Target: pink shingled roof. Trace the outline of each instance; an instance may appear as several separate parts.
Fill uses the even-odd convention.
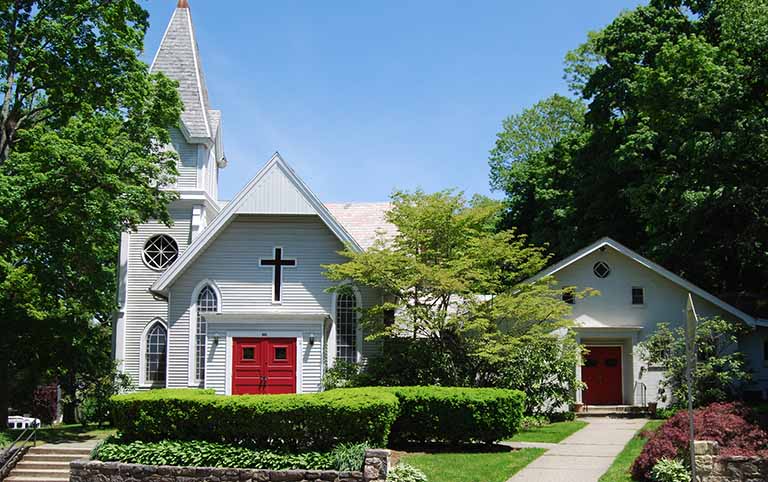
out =
[[[352,202],[350,203],[326,203],[325,206],[336,219],[358,243],[364,249],[370,248],[377,237],[383,234],[385,238],[390,239],[396,234],[396,227],[385,220],[385,212],[391,208],[390,202],[376,202],[362,203]]]

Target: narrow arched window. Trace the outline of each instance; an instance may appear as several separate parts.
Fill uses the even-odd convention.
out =
[[[349,362],[357,362],[357,301],[354,293],[338,293],[336,305],[336,332],[337,360]]]
[[[200,292],[197,299],[196,341],[196,372],[196,379],[202,382],[205,377],[206,348],[207,338],[207,323],[204,314],[218,311],[218,299],[216,293],[211,286],[206,285]]]
[[[149,383],[165,383],[166,379],[167,341],[167,330],[162,323],[156,322],[149,330],[146,336],[145,373],[145,381]]]

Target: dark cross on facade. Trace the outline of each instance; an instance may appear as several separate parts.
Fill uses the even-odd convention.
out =
[[[296,267],[296,259],[282,259],[282,248],[274,248],[274,259],[264,259],[260,260],[260,265],[264,267],[271,266],[273,269],[273,298],[274,302],[281,302],[282,269],[284,266],[291,267]]]

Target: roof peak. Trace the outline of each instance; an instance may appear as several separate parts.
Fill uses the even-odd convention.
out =
[[[211,130],[210,119],[210,108],[207,89],[189,5],[187,0],[179,0],[178,8],[174,10],[150,69],[154,71],[160,71],[179,83],[179,93],[184,106],[184,110],[181,115],[182,123],[182,131],[187,139],[193,142],[211,141],[217,133]]]

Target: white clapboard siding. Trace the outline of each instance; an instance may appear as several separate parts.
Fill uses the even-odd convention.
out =
[[[323,265],[345,261],[338,253],[344,246],[317,216],[239,215],[177,280],[170,288],[170,322],[169,386],[180,387],[189,384],[190,332],[190,309],[196,289],[203,280],[211,280],[221,292],[221,313],[266,313],[275,312],[285,314],[332,314],[332,295],[325,291],[334,284],[325,277]],[[283,247],[283,258],[297,260],[297,267],[284,268],[282,301],[280,305],[272,303],[273,272],[271,267],[260,267],[259,259],[273,259],[275,246]],[[307,388],[318,385],[321,373],[308,372],[303,383]],[[282,320],[281,325],[288,327],[301,325],[302,321],[288,322]],[[320,342],[322,334],[318,331],[316,338],[317,351],[322,349]],[[215,372],[215,365],[209,368]]]
[[[278,164],[268,171],[244,201],[237,212],[241,214],[254,214],[258,213],[279,214],[302,214],[313,215],[317,213],[307,199],[296,187],[283,171],[284,167]]]
[[[198,177],[198,145],[187,143],[183,135],[180,130],[175,128],[170,130],[173,148],[177,153],[179,157],[177,164],[178,175],[176,183],[176,187],[181,190],[197,189]]]
[[[231,365],[227,356],[228,337],[251,336],[255,333],[276,333],[295,332],[301,334],[302,344],[297,347],[301,361],[301,380],[296,379],[302,393],[311,393],[320,391],[323,368],[322,358],[323,346],[321,322],[293,322],[285,320],[271,322],[235,323],[218,323],[210,325],[208,339],[206,377],[205,387],[215,389],[218,394],[226,394],[227,382],[227,366]],[[311,346],[309,342],[310,336],[315,336],[315,343]],[[215,343],[216,336],[219,341]]]
[[[134,383],[139,384],[140,350],[141,335],[149,322],[158,317],[167,322],[167,303],[154,297],[148,290],[161,273],[151,269],[144,264],[142,257],[143,246],[152,235],[163,233],[172,236],[178,244],[181,253],[188,245],[190,233],[191,205],[187,202],[175,201],[169,210],[174,222],[173,226],[169,227],[157,222],[140,225],[137,231],[130,234],[129,254],[127,276],[127,288],[125,332],[125,356],[122,367],[131,377]]]

